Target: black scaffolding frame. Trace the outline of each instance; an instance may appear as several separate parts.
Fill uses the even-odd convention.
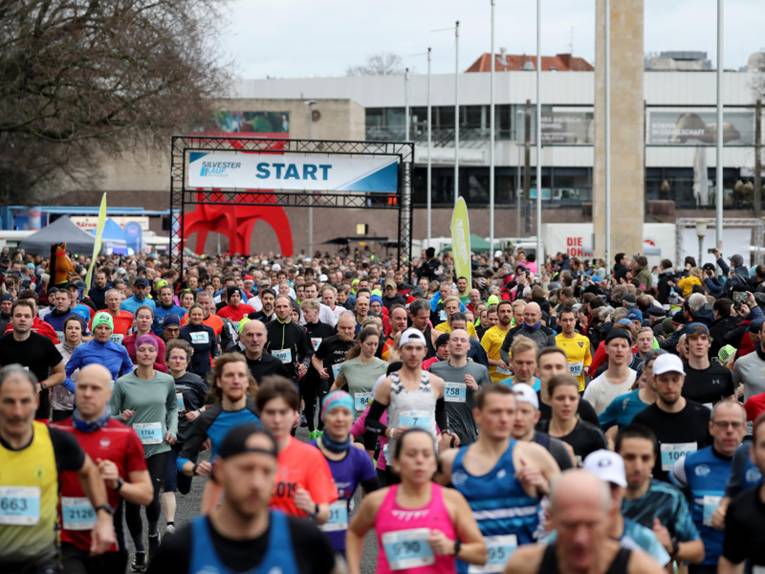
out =
[[[172,265],[177,266],[180,276],[183,276],[185,238],[184,221],[187,207],[197,205],[252,205],[294,207],[392,209],[398,210],[398,241],[397,260],[399,265],[405,260],[411,276],[413,212],[412,191],[412,178],[414,159],[414,142],[385,142],[267,138],[192,135],[172,136],[171,156],[169,253]],[[385,155],[398,157],[398,188],[396,194],[382,194],[378,192],[346,192],[311,190],[302,191],[234,189],[214,189],[186,188],[186,168],[189,151],[258,151],[280,153],[302,153],[360,155]],[[395,201],[379,201],[394,197]]]

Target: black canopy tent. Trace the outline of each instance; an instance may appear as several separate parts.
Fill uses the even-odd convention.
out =
[[[52,245],[59,243],[66,243],[67,252],[85,255],[92,255],[95,238],[75,225],[68,216],[61,216],[52,223],[24,239],[19,246],[28,253],[44,255],[49,255]]]

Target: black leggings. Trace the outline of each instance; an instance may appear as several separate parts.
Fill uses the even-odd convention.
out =
[[[149,528],[149,536],[156,536],[158,532],[158,523],[161,515],[160,492],[165,476],[169,452],[164,452],[152,456],[146,459],[146,463],[153,487],[153,499],[146,507],[146,516]],[[134,543],[136,551],[141,552],[145,550],[144,545],[142,523],[140,513],[140,506],[126,501],[125,508],[125,517],[129,532]]]
[[[307,381],[305,376],[300,383],[300,389],[304,402],[304,414],[307,420],[308,430],[313,431],[316,427],[314,420],[317,410],[317,398],[320,413],[320,404],[324,397],[329,393],[330,381],[312,379]],[[318,425],[318,429],[323,430],[324,426],[323,422],[319,416]]]

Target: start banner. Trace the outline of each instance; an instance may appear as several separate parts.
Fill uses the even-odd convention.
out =
[[[254,152],[230,151],[188,151],[187,187],[198,188],[256,189],[294,191],[341,191],[375,193],[396,193],[398,189],[398,157],[385,155],[360,155],[338,154]]]

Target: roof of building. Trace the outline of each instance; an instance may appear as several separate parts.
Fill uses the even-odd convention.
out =
[[[569,53],[565,53],[552,56],[542,56],[542,71],[593,71],[593,66],[583,58],[574,56]],[[506,54],[500,53],[496,55],[495,71],[513,71],[536,70],[536,55],[518,54]],[[467,68],[466,72],[491,72],[491,54],[487,52],[482,54],[471,66]]]

